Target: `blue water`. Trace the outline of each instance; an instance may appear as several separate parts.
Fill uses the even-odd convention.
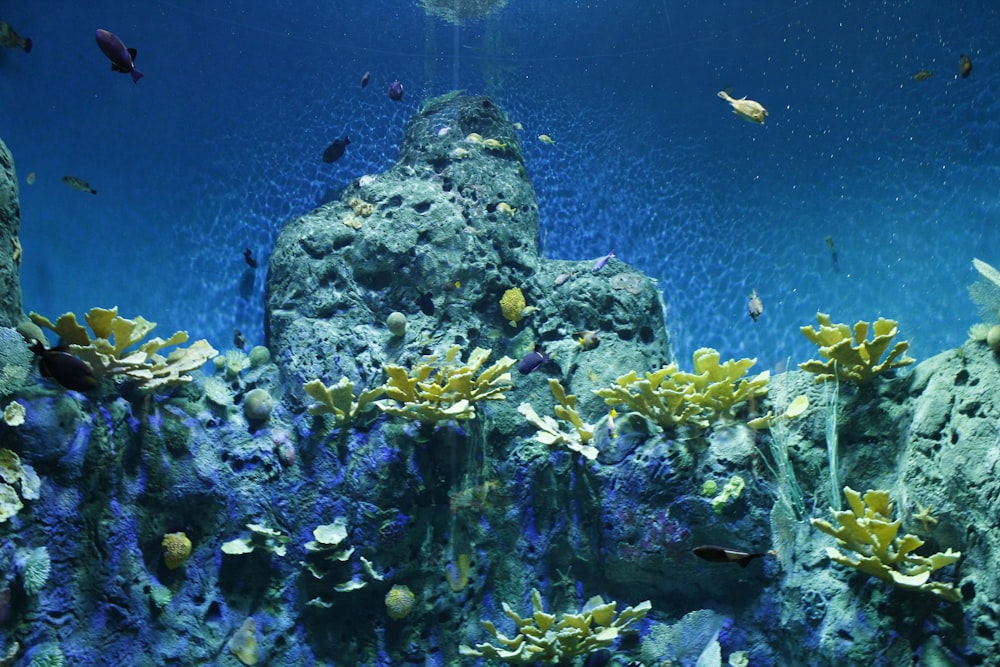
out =
[[[0,135],[13,152],[21,183],[24,308],[48,315],[112,305],[160,323],[160,336],[183,328],[225,350],[236,327],[254,343],[262,342],[265,262],[282,224],[338,194],[350,180],[391,167],[407,121],[423,100],[457,88],[489,94],[526,128],[521,139],[542,215],[542,249],[548,258],[591,259],[614,249],[620,259],[658,279],[664,294],[675,353],[685,366],[696,347],[711,345],[727,356],[757,356],[766,368],[816,355],[798,330],[823,309],[837,321],[895,317],[918,359],[961,344],[978,311],[965,292],[974,279],[973,256],[999,265],[1000,85],[996,37],[1000,32],[1000,6],[993,2],[849,2],[614,0],[583,2],[512,0],[499,14],[458,28],[428,16],[416,2],[93,1],[7,4],[0,17],[34,40],[33,53],[0,52]],[[139,84],[113,72],[93,40],[98,27],[113,31],[138,50]],[[768,107],[764,127],[740,121],[715,94],[728,86]],[[331,166],[319,161],[324,147],[345,132],[353,139],[345,158]],[[767,309],[756,324],[745,313],[746,296],[756,287]],[[59,181],[67,173],[86,179],[99,191],[97,197],[71,190]],[[975,70],[967,80],[956,77],[961,53],[971,54]],[[406,86],[403,102],[393,103],[384,92],[397,77]],[[247,276],[242,251],[252,247],[262,267]],[[927,82],[911,78],[921,68],[935,72]],[[370,69],[373,83],[362,91],[358,81]],[[551,147],[534,139],[543,132],[557,140]],[[837,252],[837,271],[825,237],[831,236]]]

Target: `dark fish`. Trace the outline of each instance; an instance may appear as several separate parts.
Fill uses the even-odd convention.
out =
[[[96,40],[101,50],[112,62],[112,71],[130,74],[134,84],[143,77],[142,73],[136,69],[134,63],[137,53],[136,49],[126,47],[122,40],[108,30],[98,29],[96,33]]]
[[[234,347],[240,350],[244,349],[246,345],[246,340],[242,332],[238,329],[234,329],[233,336],[233,341]]]
[[[971,59],[968,55],[962,54],[960,61],[960,69],[959,73],[962,78],[967,78],[971,73],[973,66]],[[26,50],[30,49],[30,40],[28,40],[29,44]]]
[[[368,84],[370,79],[370,71],[366,71],[362,77],[361,80],[361,88],[365,88]]]
[[[764,307],[761,300],[757,294],[755,289],[753,289],[748,301],[747,307],[749,315],[755,323],[762,314],[764,310]]]
[[[68,389],[83,392],[93,389],[97,384],[97,379],[90,365],[64,349],[58,348],[47,348],[39,341],[35,340],[30,349],[39,359],[39,369],[43,377],[49,378]]]
[[[711,545],[705,545],[693,548],[693,553],[704,560],[717,563],[736,562],[742,567],[746,567],[751,561],[757,558],[763,557],[768,554],[762,553],[751,553],[746,551]]]
[[[342,138],[336,140],[326,148],[322,156],[322,161],[326,163],[331,163],[336,161],[344,155],[346,148],[351,142],[349,136],[346,135]]]
[[[420,296],[418,302],[419,307],[424,314],[428,316],[432,316],[436,310],[433,302],[431,293],[427,292]]]
[[[404,93],[402,84],[398,79],[389,84],[388,91],[388,95],[391,100],[396,101],[400,101],[402,98]]]
[[[604,667],[610,663],[612,653],[607,649],[601,649],[589,654],[584,661],[583,667]]]
[[[79,178],[72,176],[65,176],[60,180],[65,184],[74,189],[83,192],[88,192],[95,195],[97,194],[96,189],[92,188],[89,183]]]
[[[252,255],[252,249],[246,248],[243,254],[244,258],[246,262],[249,267],[255,269],[258,267],[258,263],[256,259]]]
[[[517,368],[522,375],[526,375],[536,370],[549,361],[550,357],[544,350],[541,345],[536,345],[533,351],[529,353],[518,363]]]
[[[827,245],[830,250],[831,254],[832,266],[835,273],[839,273],[839,263],[838,254],[833,241],[832,236],[827,236],[825,240]]]
[[[33,41],[29,38],[23,38],[6,22],[0,21],[0,46],[8,48],[21,48],[28,54],[31,50]]]

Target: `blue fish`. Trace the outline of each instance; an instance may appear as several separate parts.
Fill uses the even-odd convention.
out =
[[[120,38],[107,30],[99,29],[96,32],[96,41],[102,52],[111,60],[112,70],[116,72],[130,74],[134,83],[138,82],[144,75],[136,69],[134,63],[137,53],[135,48],[127,48]]]
[[[541,345],[536,345],[533,351],[529,353],[518,363],[517,368],[522,375],[526,375],[536,370],[549,361],[550,357],[544,350]]]
[[[592,270],[593,273],[597,273],[607,265],[611,258],[617,257],[612,249],[608,254],[599,258],[595,260]]]

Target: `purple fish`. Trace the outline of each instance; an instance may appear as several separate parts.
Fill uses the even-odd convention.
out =
[[[593,274],[598,272],[607,265],[611,258],[617,257],[616,256],[613,250],[606,255],[598,258],[594,263],[592,270]]]
[[[144,76],[136,69],[134,63],[137,53],[135,48],[127,48],[120,38],[106,30],[98,29],[96,33],[96,41],[101,50],[112,62],[112,71],[130,74],[134,83]]]
[[[526,375],[536,370],[546,363],[550,360],[549,356],[540,345],[536,345],[533,351],[529,353],[518,363],[517,368],[522,375]]]
[[[388,95],[391,100],[396,101],[400,101],[403,96],[403,85],[398,79],[389,84],[388,91]]]

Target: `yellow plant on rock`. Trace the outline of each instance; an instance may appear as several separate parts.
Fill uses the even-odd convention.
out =
[[[147,341],[134,349],[129,349],[141,342],[157,325],[140,316],[134,319],[120,317],[115,306],[111,309],[93,308],[84,316],[93,336],[78,322],[74,313],[65,313],[54,323],[42,315],[32,312],[29,317],[37,325],[54,331],[68,347],[70,352],[89,364],[97,375],[117,375],[132,381],[143,391],[154,392],[164,388],[189,382],[193,379],[189,374],[217,355],[217,351],[203,338],[184,348],[176,348],[165,357],[158,353],[166,347],[178,345],[188,340],[188,332],[178,331],[165,340],[158,337]]]
[[[478,347],[472,351],[467,362],[461,363],[459,358],[460,346],[454,345],[447,352],[442,363],[432,356],[417,365],[411,370],[395,365],[383,366],[389,378],[384,388],[388,399],[375,402],[384,413],[426,423],[435,423],[440,421],[473,419],[476,415],[475,403],[485,400],[505,400],[504,392],[512,386],[509,370],[516,361],[505,356],[480,373],[480,369],[492,352]]]
[[[800,369],[817,375],[817,380],[839,379],[851,381],[859,385],[866,384],[882,372],[910,365],[916,361],[905,354],[909,346],[907,341],[892,342],[898,331],[898,322],[880,317],[873,325],[865,321],[859,321],[852,327],[843,323],[832,324],[829,315],[821,312],[816,315],[819,326],[817,330],[807,325],[800,329],[809,340],[818,346],[820,355],[826,360],[810,360],[799,365]],[[872,340],[866,340],[870,327],[873,334]]]
[[[553,446],[561,444],[591,460],[596,459],[599,451],[589,443],[593,438],[593,426],[582,421],[576,409],[577,396],[568,394],[565,389],[557,379],[549,378],[550,390],[556,400],[554,411],[559,421],[549,416],[541,417],[528,402],[524,402],[519,405],[518,410],[530,424],[538,429],[535,438],[544,445]],[[567,424],[573,428],[564,430],[562,426]]]
[[[931,573],[958,561],[962,554],[949,549],[943,553],[939,552],[927,557],[913,553],[925,543],[917,536],[910,534],[898,536],[901,520],[891,518],[894,505],[889,499],[889,491],[869,490],[863,495],[846,486],[843,490],[851,510],[831,511],[839,526],[821,519],[810,519],[813,526],[837,539],[838,546],[856,553],[859,557],[853,558],[832,547],[826,550],[831,560],[891,583],[901,588],[928,592],[950,602],[961,602],[961,592],[948,583],[929,581]]]
[[[532,615],[523,619],[504,601],[502,610],[516,624],[517,636],[508,637],[499,632],[491,621],[481,621],[481,625],[497,640],[500,646],[484,643],[477,644],[474,648],[464,645],[459,648],[462,656],[492,658],[513,664],[546,663],[553,664],[567,662],[614,644],[622,633],[630,629],[632,625],[641,620],[652,607],[648,600],[637,605],[628,607],[616,614],[617,602],[606,603],[599,595],[591,598],[577,614],[563,614],[561,618],[545,612],[539,591],[532,589]]]
[[[690,373],[681,371],[676,363],[671,363],[657,371],[640,376],[634,371],[618,378],[612,386],[594,391],[609,405],[624,405],[630,411],[641,414],[665,430],[684,423],[706,428],[717,419],[732,418],[735,407],[753,398],[765,395],[770,375],[767,370],[750,378],[746,377],[747,371],[756,363],[756,359],[729,360],[721,364],[719,352],[711,348],[701,348],[693,354],[694,371]]]
[[[327,386],[320,380],[316,379],[304,384],[303,388],[306,394],[318,402],[307,409],[311,415],[333,414],[336,427],[348,426],[362,412],[375,402],[374,401],[385,393],[385,385],[380,385],[372,389],[362,390],[358,396],[354,396],[354,385],[347,377],[342,377],[340,381],[333,385]]]

